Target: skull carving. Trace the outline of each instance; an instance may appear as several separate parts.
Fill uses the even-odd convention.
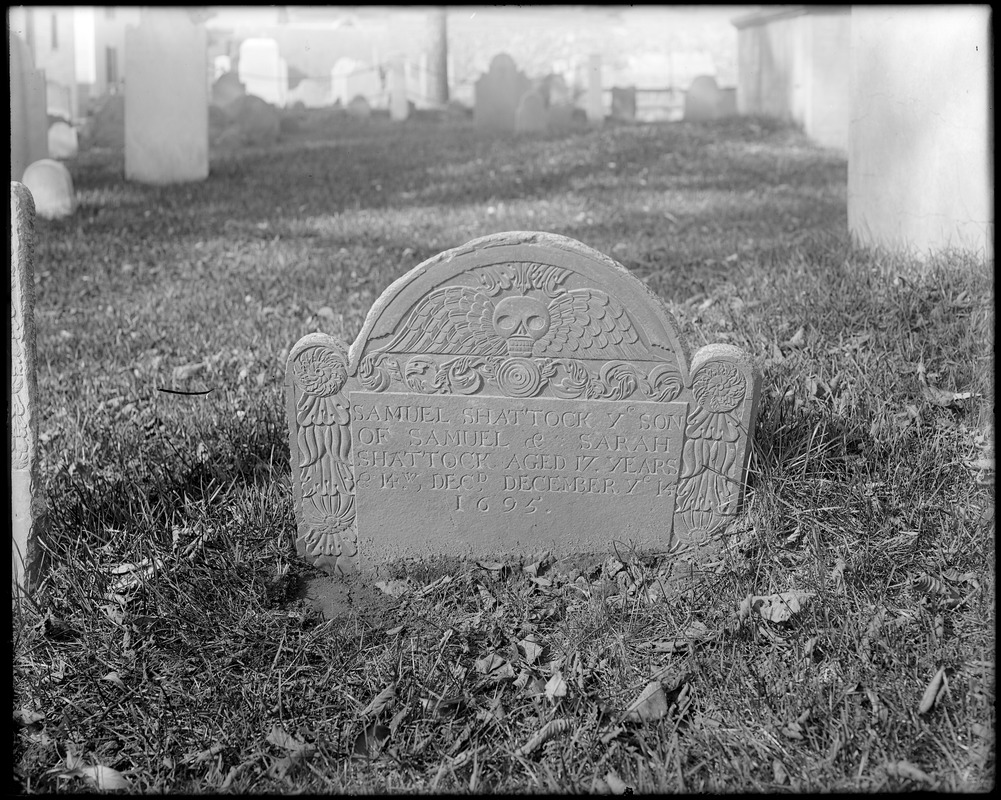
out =
[[[551,322],[550,314],[546,305],[537,299],[525,296],[503,298],[496,306],[493,317],[493,322],[496,332],[506,340],[509,356],[529,357],[532,355],[534,344],[548,332]]]

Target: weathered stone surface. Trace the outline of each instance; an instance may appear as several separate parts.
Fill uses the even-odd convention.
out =
[[[712,76],[699,76],[694,79],[685,96],[684,111],[684,120],[689,121],[701,121],[714,120],[720,118],[721,96],[715,80]]]
[[[11,352],[10,371],[11,500],[13,585],[20,590],[30,589],[34,582],[37,563],[36,540],[44,512],[40,489],[39,461],[37,457],[38,433],[34,309],[33,245],[34,239],[34,206],[31,194],[23,184],[11,182]]]
[[[548,114],[544,99],[538,91],[532,90],[521,97],[516,114],[516,131],[521,133],[526,132],[539,132],[547,130]]]
[[[76,199],[71,175],[65,165],[53,159],[42,159],[31,164],[24,172],[23,183],[30,191],[34,202],[34,211],[37,216],[47,219],[58,219],[73,215],[76,208]]]
[[[298,554],[331,573],[375,569],[402,559],[507,556],[550,549],[558,556],[607,551],[613,545],[660,552],[697,546],[727,524],[736,514],[744,481],[759,378],[746,352],[720,343],[701,348],[692,360],[665,305],[621,265],[572,239],[545,233],[512,232],[487,236],[428,260],[393,283],[375,303],[352,347],[327,334],[310,334],[295,344],[288,358],[286,388]]]
[[[516,127],[516,118],[519,101],[531,87],[530,81],[522,72],[518,70],[513,59],[504,52],[493,57],[488,72],[480,77],[475,84],[474,121],[478,127],[499,131],[514,131]]]

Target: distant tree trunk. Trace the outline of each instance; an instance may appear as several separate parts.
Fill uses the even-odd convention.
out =
[[[443,6],[430,11],[428,18],[428,72],[429,102],[435,105],[443,105],[447,103],[449,98],[447,66],[447,29],[446,10]]]

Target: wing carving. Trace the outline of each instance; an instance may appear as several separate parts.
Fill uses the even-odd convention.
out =
[[[386,346],[379,348],[379,352],[415,352],[437,354],[495,356],[507,354],[505,340],[496,333],[493,322],[494,305],[488,296],[480,290],[464,286],[448,286],[431,292],[415,306],[401,332]]]
[[[594,289],[578,289],[561,294],[548,305],[552,324],[545,336],[540,339],[537,350],[540,354],[600,358],[646,358],[649,354],[639,337],[639,333],[621,304],[605,292]]]

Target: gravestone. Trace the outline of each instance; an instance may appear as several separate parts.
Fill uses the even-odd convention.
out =
[[[93,113],[93,119],[87,139],[88,146],[119,149],[124,147],[125,137],[125,131],[124,120],[125,116],[124,99],[123,95],[106,95],[95,102]]]
[[[330,80],[321,78],[303,78],[294,89],[289,89],[286,99],[286,105],[290,106],[300,102],[305,108],[320,108],[330,106],[332,101]]]
[[[30,590],[36,579],[37,556],[36,539],[43,515],[39,466],[37,455],[38,435],[34,301],[33,247],[34,239],[34,206],[31,194],[23,184],[11,182],[11,370],[10,400],[11,472],[12,569],[13,586],[19,591]]]
[[[349,58],[343,57],[337,60],[331,70],[331,91],[333,102],[339,100],[343,106],[347,107],[354,98],[360,95],[368,101],[369,107],[376,105],[382,93],[381,81],[378,70],[366,62]]]
[[[57,159],[65,159],[74,158],[78,155],[79,149],[78,138],[75,128],[71,125],[62,121],[56,121],[50,125],[48,133],[48,149],[51,157]]]
[[[225,72],[213,84],[211,94],[211,104],[221,108],[225,108],[238,99],[246,94],[245,88],[235,72]]]
[[[553,130],[565,129],[571,126],[573,122],[573,97],[565,79],[561,75],[551,74],[546,80],[548,94],[549,128]]]
[[[530,90],[524,94],[519,102],[516,114],[516,131],[520,133],[545,131],[547,127],[547,110],[542,96],[538,91]]]
[[[146,184],[163,185],[205,180],[209,172],[209,141],[207,65],[207,36],[204,26],[193,24],[188,13],[180,8],[142,8],[139,25],[127,27],[125,33],[125,163],[125,179]]]
[[[586,113],[588,121],[592,124],[603,124],[605,115],[604,109],[603,92],[602,64],[600,55],[592,55],[588,60],[586,106]]]
[[[391,119],[395,121],[404,121],[409,117],[410,105],[407,95],[405,66],[401,60],[395,60],[389,65],[388,78],[388,87]]]
[[[34,211],[37,216],[47,219],[60,219],[72,215],[76,207],[76,200],[71,176],[66,166],[53,159],[42,159],[33,163],[25,170],[22,182],[31,193],[34,203]]]
[[[239,49],[238,76],[245,88],[246,93],[260,98],[270,104],[281,107],[284,93],[282,85],[281,62],[278,43],[274,39],[266,38],[248,38],[242,42]]]
[[[376,571],[396,561],[509,556],[549,549],[557,556],[608,552],[613,545],[660,552],[705,546],[736,516],[745,476],[760,378],[746,353],[731,345],[709,344],[691,358],[664,303],[618,263],[572,239],[546,233],[510,232],[487,236],[429,259],[389,286],[373,305],[354,344],[317,332],[298,340],[288,358],[285,383],[298,554],[329,573]]]
[[[475,82],[474,122],[478,127],[499,131],[514,131],[516,127],[516,120],[518,105],[522,97],[531,87],[530,81],[516,66],[512,58],[504,52],[493,57],[487,72]]]
[[[254,95],[243,95],[224,108],[230,124],[221,132],[216,142],[222,146],[233,145],[271,145],[279,139],[281,130],[280,112],[272,105]]]
[[[710,76],[698,76],[693,81],[685,96],[684,109],[684,120],[689,121],[701,121],[714,120],[720,118],[720,108],[721,102],[720,93],[714,78]]]
[[[21,181],[28,164],[48,157],[48,124],[46,106],[46,85],[44,72],[34,68],[30,50],[22,38],[13,32],[9,32],[9,63],[11,146],[11,180]]]
[[[613,87],[611,97],[611,114],[612,118],[623,121],[635,121],[636,117],[636,87]]]
[[[720,118],[736,116],[738,112],[736,96],[737,92],[735,87],[719,88],[719,114]]]
[[[368,100],[363,95],[356,95],[348,104],[346,110],[349,115],[361,119],[367,119],[371,117],[371,106]]]

